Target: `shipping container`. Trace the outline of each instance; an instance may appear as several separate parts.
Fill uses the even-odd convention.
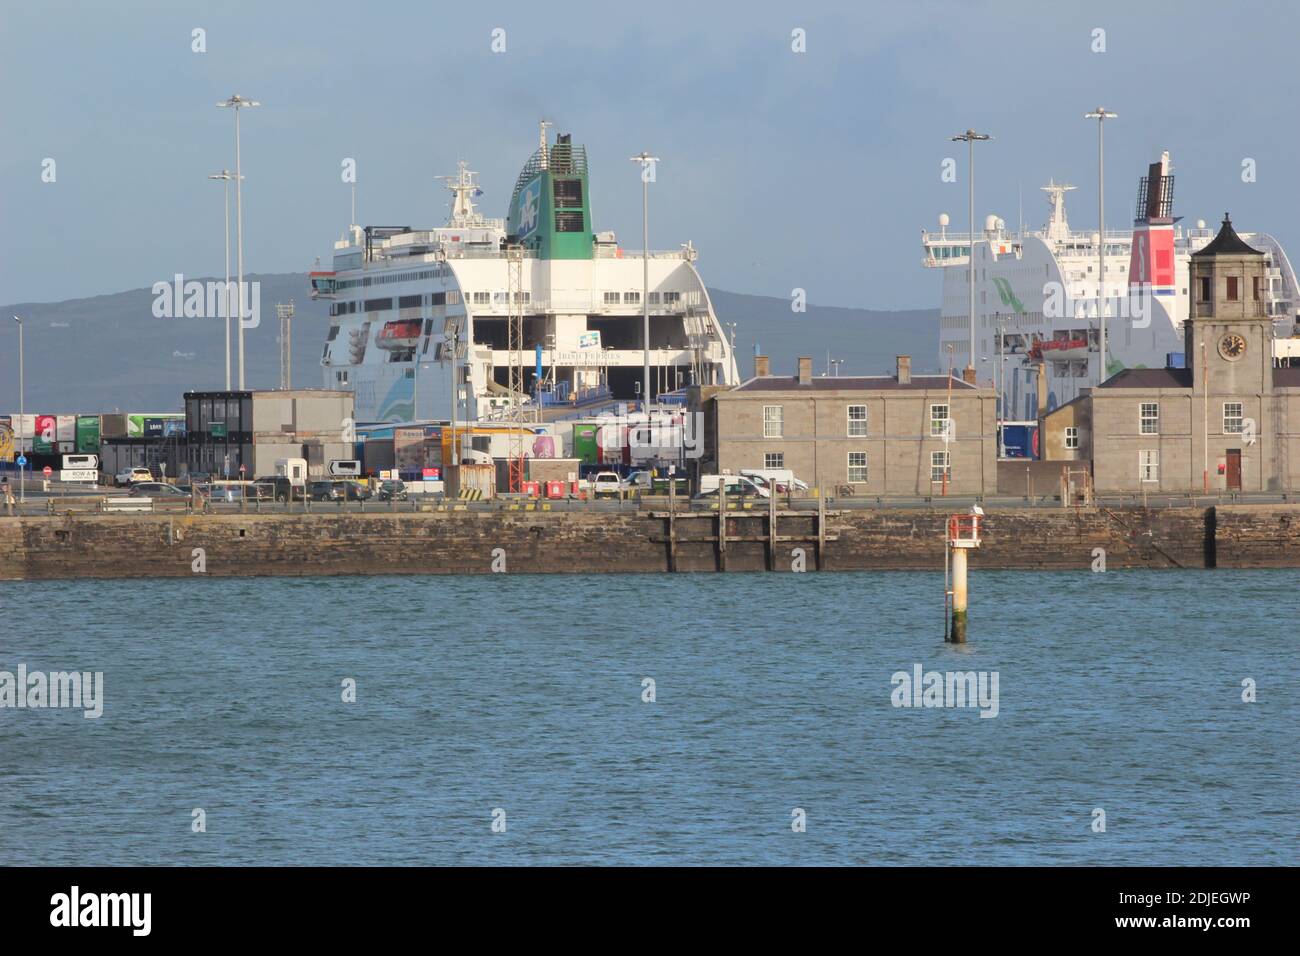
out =
[[[598,425],[580,425],[574,424],[573,429],[573,456],[585,464],[595,464],[598,460],[598,450],[597,441]]]
[[[1037,459],[1039,454],[1038,431],[1038,422],[1024,421],[1014,422],[1008,421],[1000,424],[999,457],[1006,459]]]

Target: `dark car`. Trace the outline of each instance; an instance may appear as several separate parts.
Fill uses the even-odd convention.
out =
[[[378,486],[376,496],[379,501],[408,501],[408,493],[404,482],[399,480],[385,480]]]
[[[279,502],[302,501],[306,500],[307,489],[305,485],[294,485],[287,476],[275,476],[264,479],[257,479],[257,483],[270,486],[272,495],[275,501]]]
[[[130,496],[155,498],[170,497],[189,497],[190,493],[170,484],[159,482],[138,482],[133,485],[128,493]]]
[[[307,493],[310,501],[338,501],[345,500],[346,496],[344,491],[337,483],[330,481],[313,481],[308,486]]]
[[[368,500],[373,496],[367,487],[356,481],[340,481],[335,483],[342,491],[347,501],[363,501]]]

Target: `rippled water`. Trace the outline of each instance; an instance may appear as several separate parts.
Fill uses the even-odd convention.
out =
[[[1298,675],[1294,574],[1283,571],[1038,573],[974,571],[970,645],[942,643],[942,575],[913,573],[228,579],[0,583],[0,669],[104,671],[105,710],[97,721],[70,710],[0,709],[0,864],[672,863],[1081,864],[1295,863]],[[984,720],[974,709],[895,709],[890,675],[919,663],[926,669],[999,672],[999,714]],[[1242,679],[1257,681],[1258,702],[1242,703]],[[356,679],[357,702],[341,701],[343,679]],[[207,832],[191,832],[192,809],[205,810]],[[1106,833],[1092,833],[1094,807],[1106,811]],[[791,830],[793,809],[806,811],[806,833]],[[655,681],[656,702],[642,702],[645,677]],[[505,833],[491,830],[496,809],[504,810]]]

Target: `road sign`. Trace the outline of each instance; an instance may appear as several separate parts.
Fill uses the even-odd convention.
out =
[[[329,463],[329,473],[334,477],[353,477],[360,476],[361,472],[361,464],[359,460],[331,460]]]
[[[27,466],[29,460],[23,455],[19,455],[15,463],[21,468]]]
[[[66,482],[96,482],[98,478],[98,470],[94,468],[88,469],[63,469],[60,473],[60,480]]]
[[[246,467],[245,465],[241,463],[238,469],[241,475],[245,473],[246,471]]]
[[[79,470],[90,469],[97,470],[99,465],[99,460],[98,455],[92,454],[65,454],[63,457],[63,470]]]
[[[53,469],[47,465],[42,470],[44,477],[49,478],[53,473]]]

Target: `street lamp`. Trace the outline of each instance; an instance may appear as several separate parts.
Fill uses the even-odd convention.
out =
[[[25,406],[23,326],[23,320],[15,314],[13,318],[18,325],[19,347],[19,375],[20,397],[19,427],[18,431],[20,448],[18,457],[24,457],[25,443],[21,435],[25,425]],[[20,503],[25,503],[25,466],[20,466]]]
[[[976,346],[975,295],[974,245],[975,241],[974,212],[974,183],[973,142],[978,141],[986,141],[992,139],[990,135],[978,133],[971,128],[962,133],[951,137],[951,141],[965,141],[968,145],[968,193],[970,242],[968,258],[969,286],[969,357],[968,368],[973,374]]]
[[[650,330],[648,292],[648,187],[649,175],[659,159],[643,151],[629,160],[640,163],[642,168],[641,176],[643,187],[643,284],[642,297],[644,326],[643,387],[644,407],[648,409],[651,394],[650,387]]]
[[[1099,165],[1098,169],[1099,177],[1098,278],[1099,286],[1098,297],[1100,358],[1099,363],[1098,384],[1105,381],[1107,368],[1106,307],[1104,270],[1105,266],[1104,179],[1104,121],[1118,117],[1116,113],[1106,111],[1102,106],[1084,115],[1086,119],[1096,119],[1098,123]]]
[[[231,388],[230,313],[229,291],[230,269],[228,191],[229,181],[236,177],[224,168],[220,173],[207,176],[211,180],[223,180],[223,206],[225,225],[225,283],[223,287],[223,304],[225,323],[225,388],[228,392]]]
[[[225,101],[217,103],[218,107],[235,109],[236,170],[235,175],[237,198],[237,267],[238,271],[237,298],[240,312],[238,338],[239,362],[239,390],[245,390],[244,359],[244,311],[242,241],[242,182],[240,152],[240,126],[239,113],[242,108],[261,106],[259,102],[247,99],[236,93]]]

